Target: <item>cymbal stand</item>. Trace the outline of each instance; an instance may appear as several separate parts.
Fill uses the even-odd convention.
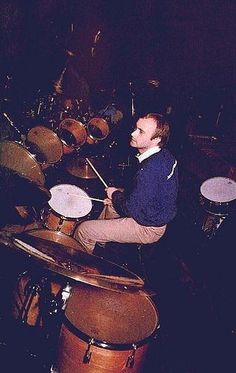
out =
[[[24,292],[26,297],[21,307],[18,318],[23,324],[27,323],[30,309],[34,300],[34,298],[38,296],[38,308],[39,310],[35,326],[44,326],[47,335],[54,323],[55,316],[59,316],[60,312],[59,311],[64,309],[66,305],[66,301],[70,294],[70,287],[68,283],[64,288],[62,287],[60,291],[56,295],[52,293],[51,286],[51,282],[50,277],[43,275],[39,273],[33,277],[35,278],[29,279],[24,288]],[[20,277],[24,276],[28,272],[26,271],[20,275]]]
[[[4,112],[3,115],[7,120],[8,122],[15,130],[20,136],[20,143],[21,141],[22,145],[25,145],[25,142],[26,138],[24,134],[22,134],[22,133],[14,124],[12,120],[11,120],[6,112]]]

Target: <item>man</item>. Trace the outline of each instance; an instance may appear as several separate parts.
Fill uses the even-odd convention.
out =
[[[75,231],[75,238],[84,246],[88,253],[92,253],[97,242],[103,244],[108,242],[131,243],[137,243],[144,244],[156,242],[162,237],[166,230],[167,224],[176,216],[176,203],[178,188],[178,183],[177,162],[172,155],[165,147],[169,137],[169,126],[162,115],[150,113],[138,120],[135,128],[131,135],[130,145],[139,151],[138,157],[139,167],[132,182],[129,187],[122,190],[120,188],[110,187],[106,188],[107,197],[104,201],[104,208],[98,220],[92,220],[81,223]]]

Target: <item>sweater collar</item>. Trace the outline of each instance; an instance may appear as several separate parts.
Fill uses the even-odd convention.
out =
[[[152,155],[159,152],[162,149],[158,146],[157,146],[150,148],[143,153],[141,154],[137,154],[136,156],[140,164],[143,160],[144,160],[148,158]]]

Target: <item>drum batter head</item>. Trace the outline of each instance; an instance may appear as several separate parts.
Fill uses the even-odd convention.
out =
[[[52,196],[48,203],[51,208],[60,215],[67,218],[72,218],[76,219],[87,215],[92,209],[92,203],[90,198],[88,194],[80,188],[74,185],[68,184],[60,184],[55,186],[50,189],[51,196]]]

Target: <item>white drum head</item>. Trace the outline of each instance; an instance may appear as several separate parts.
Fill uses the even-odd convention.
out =
[[[211,201],[222,203],[232,201],[236,199],[236,182],[233,180],[229,178],[221,177],[215,177],[204,181],[200,188],[200,190],[201,194],[206,198]]]
[[[50,191],[52,197],[48,202],[49,206],[56,212],[62,216],[68,218],[79,218],[87,215],[91,211],[92,207],[92,203],[87,193],[78,187],[74,185],[68,184],[60,184],[51,188]]]

